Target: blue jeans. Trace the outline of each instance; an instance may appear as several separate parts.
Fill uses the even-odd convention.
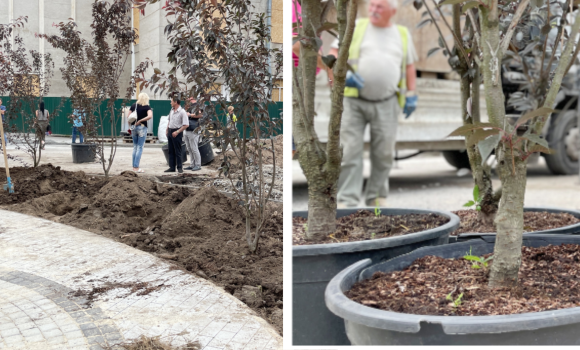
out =
[[[76,143],[77,133],[80,137],[80,143],[84,143],[84,140],[83,135],[80,131],[78,127],[74,127],[73,125],[72,132],[72,143]]]
[[[139,168],[139,165],[143,150],[143,149],[147,134],[147,127],[143,126],[144,125],[140,125],[135,127],[132,131],[132,136],[134,147],[132,156],[133,168]]]

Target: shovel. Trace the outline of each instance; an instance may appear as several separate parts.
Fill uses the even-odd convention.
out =
[[[12,184],[10,175],[9,170],[7,153],[4,135],[3,122],[0,121],[0,135],[2,146],[5,164],[6,173],[7,179],[7,184],[3,185],[3,190],[7,191],[10,193],[14,193],[14,185]]]

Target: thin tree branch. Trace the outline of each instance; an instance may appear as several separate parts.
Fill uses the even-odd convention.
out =
[[[575,39],[579,32],[580,28],[580,11],[575,15],[575,20],[571,31],[570,38],[567,42],[563,53],[562,53],[560,61],[556,69],[554,77],[546,98],[544,102],[543,107],[553,108],[557,94],[558,94],[565,71],[570,63],[573,59],[572,55],[572,48],[575,44]],[[535,123],[534,130],[537,133],[541,132],[547,120],[547,115],[537,117],[537,122]]]
[[[435,0],[432,0],[436,8],[443,20],[446,26],[452,34],[454,38],[455,44],[458,48],[462,54],[467,65],[468,63],[469,66],[470,61],[463,47],[463,42],[459,38],[443,14],[440,7],[436,2]],[[444,37],[442,36],[442,40],[445,41]],[[460,6],[458,5],[453,5],[456,6]],[[451,55],[451,52],[448,53]],[[435,22],[435,20],[432,21]]]
[[[339,34],[342,38],[338,54],[337,60],[334,67],[335,79],[332,91],[332,103],[328,130],[329,134],[326,151],[327,157],[327,164],[324,166],[332,168],[340,165],[343,156],[340,151],[340,136],[341,121],[343,109],[343,102],[346,73],[346,68],[350,46],[354,32],[357,10],[357,0],[339,0],[338,12]],[[350,6],[346,9],[347,4]]]
[[[425,0],[420,0],[424,3],[423,4],[428,12],[430,17],[431,17],[432,21],[436,28],[438,32],[442,42],[443,42],[446,49],[449,55],[451,55],[451,51],[448,46],[443,34],[442,33],[440,28],[433,14],[427,4]]]
[[[507,49],[515,31],[517,25],[525,10],[529,4],[530,0],[522,0],[518,6],[515,12],[511,22],[500,44],[501,50],[501,55],[503,56]]]

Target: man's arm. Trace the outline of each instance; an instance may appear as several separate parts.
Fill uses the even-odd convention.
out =
[[[184,110],[183,112],[184,116],[182,116],[182,122],[183,124],[181,128],[171,134],[175,137],[189,127],[189,122],[187,116],[187,114]]]
[[[410,91],[415,91],[416,89],[416,81],[417,75],[414,63],[406,66],[407,86],[407,90]]]

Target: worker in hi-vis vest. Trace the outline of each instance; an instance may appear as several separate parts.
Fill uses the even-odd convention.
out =
[[[407,118],[415,110],[417,103],[417,96],[415,92],[416,72],[414,65],[417,57],[411,36],[407,28],[393,24],[392,19],[397,9],[398,0],[369,0],[369,18],[357,20],[349,52],[349,63],[355,72],[348,71],[340,136],[343,147],[343,155],[341,172],[338,184],[338,207],[359,207],[363,188],[363,164],[364,132],[367,124],[370,124],[371,144],[370,154],[371,166],[371,175],[364,194],[364,198],[366,206],[385,205],[388,192],[388,178],[393,163],[397,130],[397,121],[402,109]],[[330,54],[338,56],[339,39],[332,44]]]

